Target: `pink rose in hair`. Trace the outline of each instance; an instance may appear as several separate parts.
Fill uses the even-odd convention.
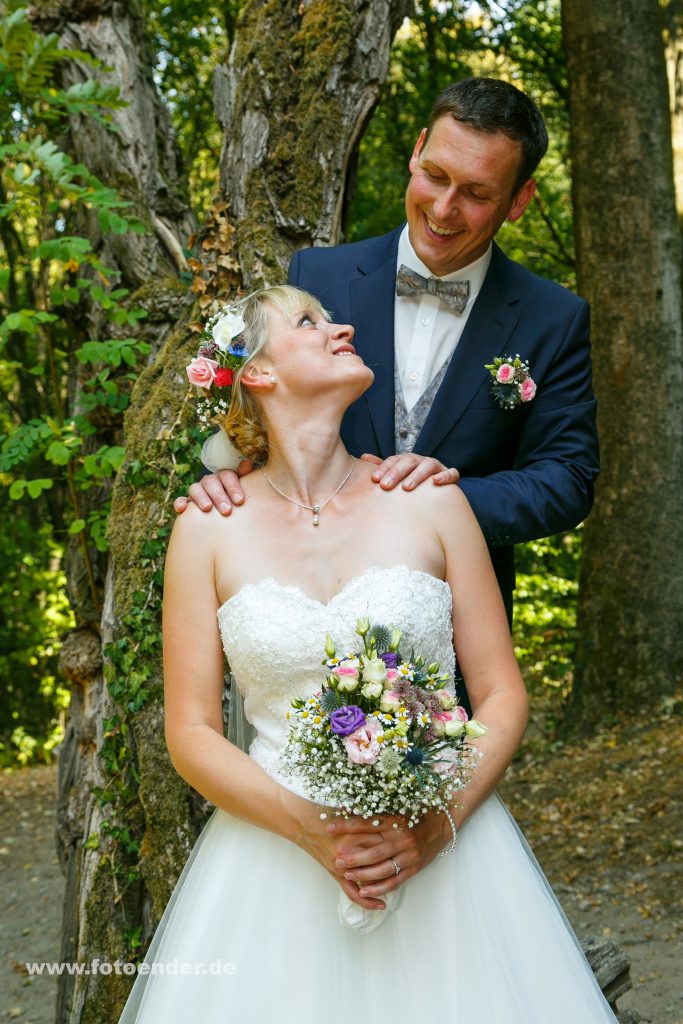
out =
[[[514,367],[508,363],[503,363],[498,369],[496,373],[496,378],[497,382],[503,384],[510,383],[514,377]]]
[[[381,751],[381,747],[376,738],[378,733],[382,732],[382,727],[376,718],[368,718],[365,724],[349,735],[343,738],[343,742],[346,749],[349,762],[355,764],[374,764],[378,759]]]
[[[536,385],[532,378],[528,377],[520,384],[520,395],[522,402],[528,402],[532,400],[536,393]]]
[[[192,385],[204,388],[210,387],[214,380],[218,364],[215,360],[204,357],[192,358],[191,363],[186,368],[188,379]]]

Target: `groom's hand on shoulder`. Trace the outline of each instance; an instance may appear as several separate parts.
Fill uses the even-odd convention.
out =
[[[372,476],[372,480],[377,483],[384,489],[391,490],[401,482],[404,490],[411,490],[430,478],[435,485],[457,484],[461,476],[457,469],[447,467],[435,458],[409,453],[391,456],[383,460],[374,455],[365,453],[361,456],[363,460],[374,463],[377,467]]]
[[[248,460],[243,460],[239,465],[236,472],[232,470],[220,470],[204,477],[190,486],[187,497],[183,496],[176,498],[173,504],[173,508],[177,514],[181,514],[192,503],[205,512],[209,512],[214,506],[222,515],[227,516],[231,514],[233,506],[241,505],[246,500],[238,479],[253,470],[253,464]]]

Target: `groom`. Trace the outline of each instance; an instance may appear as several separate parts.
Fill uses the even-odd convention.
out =
[[[330,248],[311,248],[294,253],[289,270],[289,282],[316,294],[335,322],[354,324],[356,349],[376,375],[373,386],[347,413],[341,432],[349,451],[374,455],[379,465],[374,477],[380,486],[415,485],[434,473],[439,483],[458,481],[472,506],[484,534],[510,619],[515,581],[514,544],[572,529],[589,513],[599,469],[595,403],[591,383],[588,307],[578,296],[534,274],[507,258],[493,240],[502,223],[519,219],[535,193],[534,171],[547,147],[547,133],[539,110],[522,92],[502,81],[473,77],[447,87],[436,100],[427,125],[418,138],[409,166],[411,176],[405,197],[407,222],[384,236]],[[491,392],[493,379],[487,367],[497,356],[518,356],[528,364],[536,395],[508,409]],[[191,487],[191,498],[203,508],[243,500],[236,475],[221,473]],[[184,509],[187,499],[177,499],[176,511]]]

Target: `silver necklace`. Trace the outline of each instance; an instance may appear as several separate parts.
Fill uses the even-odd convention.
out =
[[[352,456],[352,463],[350,469],[334,492],[326,499],[323,502],[309,506],[299,502],[284,493],[267,475],[263,469],[261,471],[264,478],[274,490],[289,502],[307,510],[312,511],[313,515],[312,526],[318,526],[320,521],[320,512],[323,507],[331,501],[334,496],[341,490],[350,477],[355,466],[356,458]]]

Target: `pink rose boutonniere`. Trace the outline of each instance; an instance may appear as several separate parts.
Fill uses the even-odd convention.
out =
[[[530,375],[529,364],[517,354],[514,358],[509,356],[496,357],[492,364],[486,364],[485,368],[492,374],[492,393],[498,405],[504,409],[513,409],[520,404],[529,402],[534,398],[536,391],[536,385]]]

